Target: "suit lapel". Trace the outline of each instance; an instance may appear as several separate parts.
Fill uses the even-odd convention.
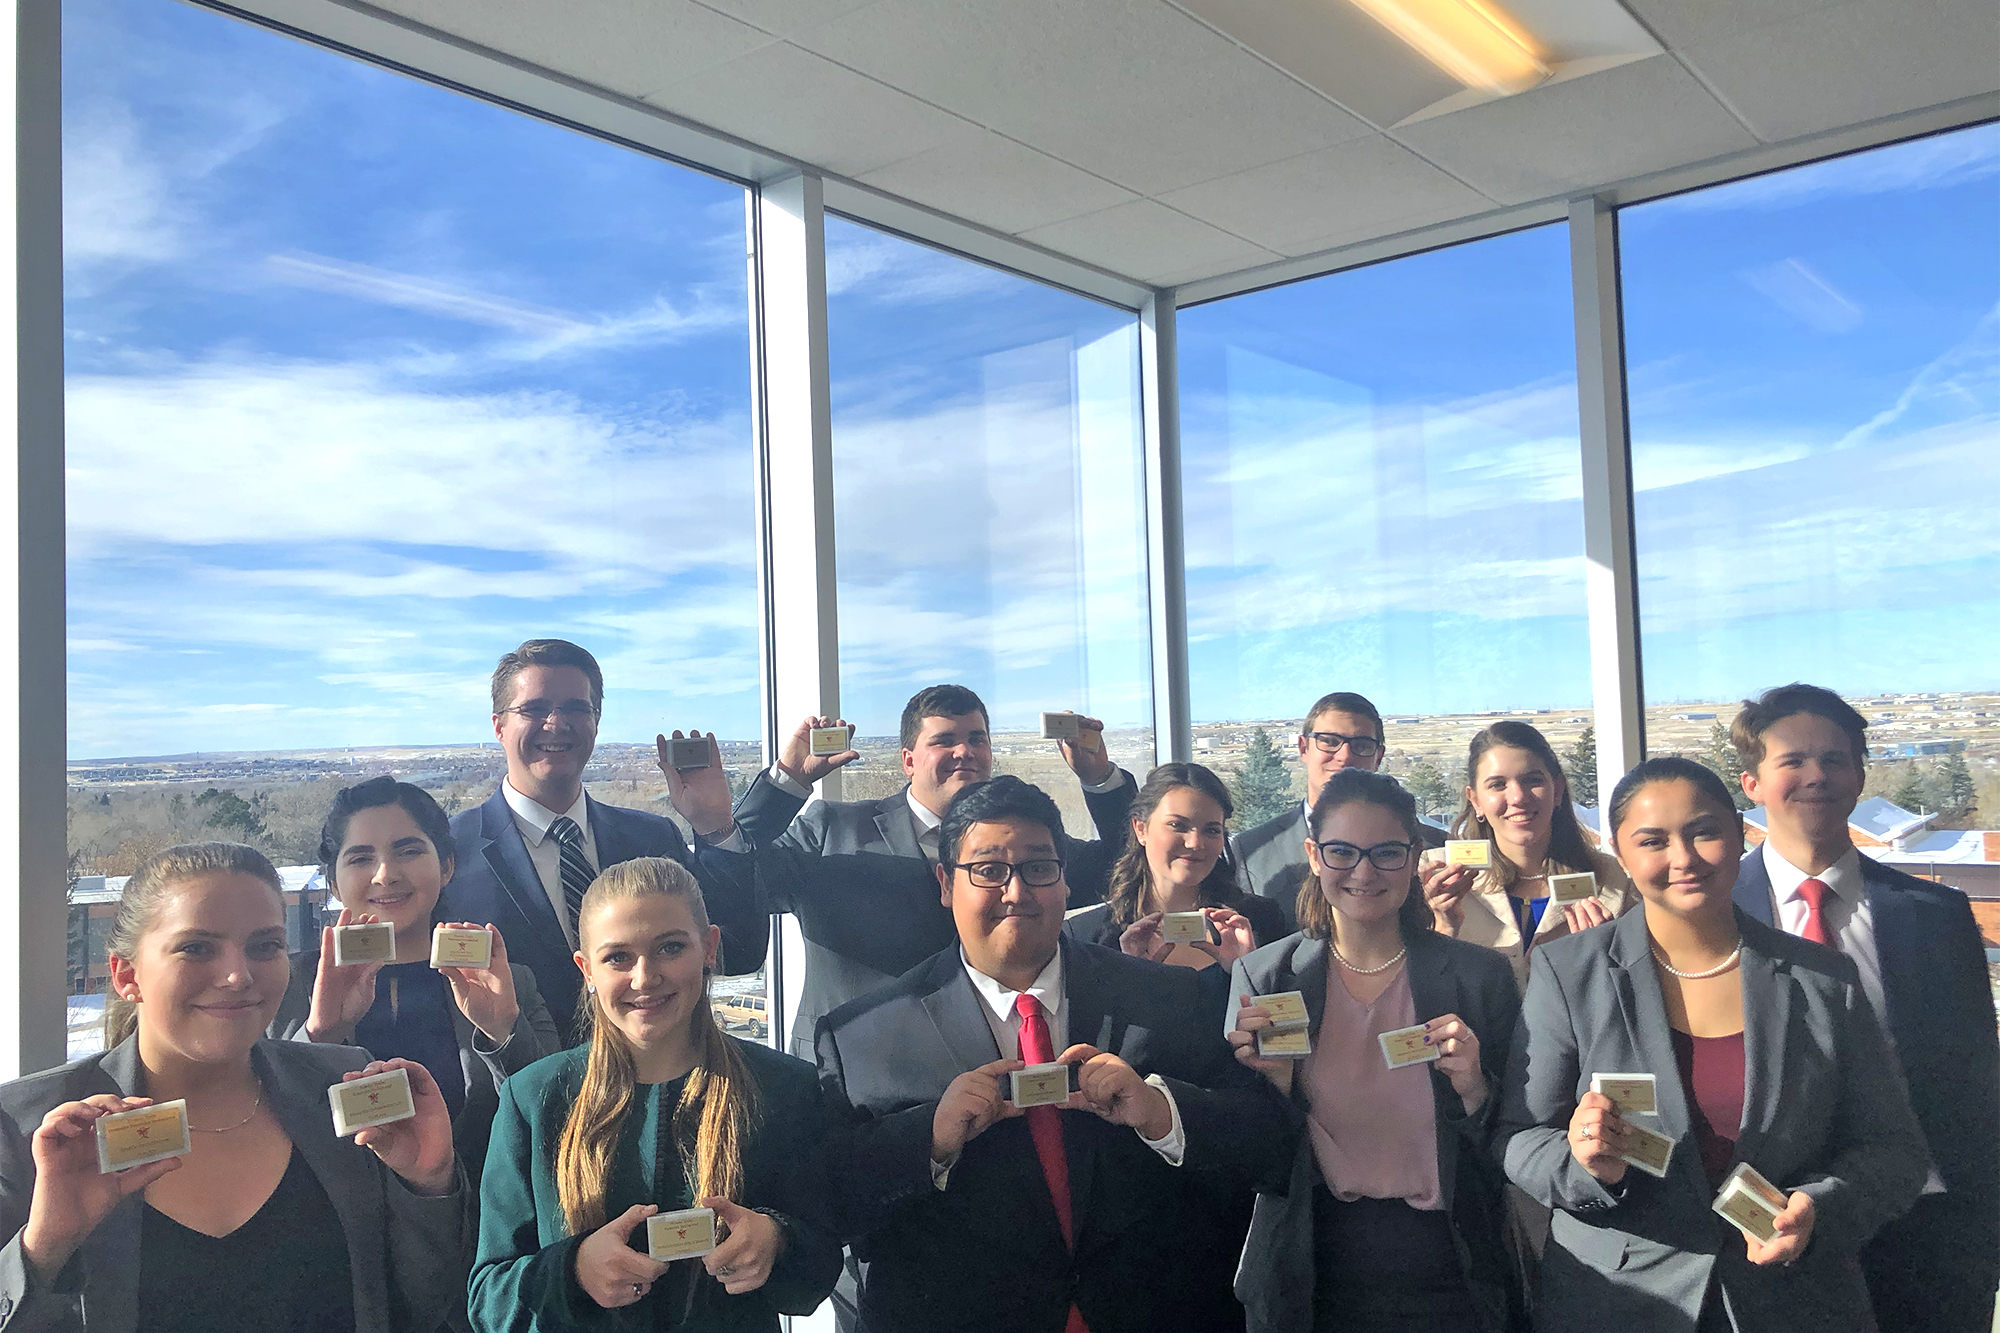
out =
[[[1745,1074],[1744,1109],[1735,1153],[1737,1161],[1749,1161],[1758,1140],[1777,1118],[1786,1049],[1790,1033],[1794,984],[1788,968],[1774,959],[1765,940],[1776,932],[1738,914],[1743,946],[1740,962],[1744,1019]]]
[[[1872,924],[1886,1013],[1878,1017],[1898,1045],[1908,1045],[1907,1035],[1896,1030],[1904,1011],[1893,988],[1903,978],[1922,974],[1924,964],[1921,954],[1920,928],[1911,898],[1891,885],[1875,861],[1864,855],[1859,857]]]
[[[914,814],[908,806],[907,788],[878,802],[875,807],[874,822],[879,838],[898,856],[926,859],[917,839]]]
[[[1445,970],[1445,950],[1427,947],[1434,937],[1424,936],[1408,951],[1405,969],[1411,991],[1415,1019],[1421,1024],[1456,1010],[1456,990]],[[1455,1180],[1457,1160],[1457,1130],[1445,1117],[1441,1108],[1434,1118],[1441,1198],[1447,1208],[1455,1197]],[[1434,1102],[1458,1096],[1434,1063],[1429,1069]]]
[[[479,850],[501,886],[524,919],[534,927],[523,942],[510,941],[510,952],[518,955],[532,949],[538,952],[553,952],[543,946],[550,940],[561,946],[566,938],[503,793],[498,790],[482,807],[481,833],[486,842]]]
[[[936,987],[923,997],[921,1003],[957,1067],[946,1079],[1001,1059],[1001,1053],[984,1015],[983,1003],[975,991],[954,946],[934,959]]]
[[[1125,1051],[1127,1027],[1111,1010],[1111,996],[1107,993],[1103,977],[1087,949],[1074,947],[1066,939],[1062,944],[1065,1001],[1069,1044],[1088,1044],[1101,1051],[1117,1054],[1132,1064],[1132,1054]],[[1087,1224],[1097,1155],[1090,1146],[1094,1135],[1090,1112],[1061,1112],[1064,1130],[1064,1156],[1067,1161],[1073,1236],[1082,1237]]]
[[[123,1199],[85,1241],[91,1280],[85,1309],[92,1327],[129,1330],[136,1327],[143,1194],[132,1194]],[[136,1050],[136,1035],[131,1035],[104,1056],[98,1070],[114,1085],[118,1094],[128,1096],[145,1096]]]
[[[1657,972],[1652,961],[1644,910],[1629,912],[1617,920],[1608,960],[1630,1047],[1640,1056],[1641,1064],[1633,1072],[1652,1071],[1656,1076],[1656,1093],[1662,1131],[1678,1140],[1689,1134],[1690,1120]],[[1585,1077],[1593,1073],[1625,1071],[1580,1070]]]
[[[1326,941],[1306,936],[1295,949],[1291,961],[1293,986],[1302,993],[1308,1014],[1309,1032],[1318,1033],[1323,1022],[1330,960]],[[1295,1087],[1304,1080],[1295,1080]]]
[[[1765,848],[1760,845],[1741,861],[1733,895],[1734,902],[1740,910],[1755,920],[1767,926],[1776,926],[1773,900],[1765,857]]]
[[[587,817],[590,823],[597,854],[596,864],[600,871],[612,865],[635,859],[644,854],[642,850],[630,835],[630,831],[620,809],[604,805],[586,795]]]

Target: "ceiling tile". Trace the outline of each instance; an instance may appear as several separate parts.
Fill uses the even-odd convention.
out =
[[[875,2],[875,0],[699,0],[704,4],[771,34],[787,38]]]
[[[1023,233],[1023,239],[1143,282],[1159,284],[1166,274],[1183,275],[1194,269],[1206,273],[1229,271],[1273,261],[1281,256],[1152,201],[1144,199]]]
[[[1765,141],[1776,142],[2000,89],[2000,19],[1991,0],[1865,0],[1739,34],[1724,41],[1688,49],[1683,56]]]
[[[862,176],[865,184],[912,201],[1005,232],[1019,232],[1101,210],[1134,199],[1133,193],[989,131],[981,131],[976,139],[919,154]]]
[[[1153,194],[1365,135],[1369,126],[1180,11],[1156,0],[963,0],[944,6],[929,0],[883,0],[799,37],[809,48],[1140,194]]]
[[[1492,202],[1384,136],[1372,136],[1192,186],[1160,197],[1162,202],[1267,248],[1288,254],[1300,252],[1298,247],[1326,248],[1329,235],[1378,234],[1490,209]]]
[[[645,100],[680,115],[839,175],[858,176],[932,149],[977,139],[978,127],[898,91],[790,45],[778,42],[679,84],[649,94]]]
[[[476,44],[631,98],[727,62],[771,42],[770,35],[713,10],[686,0],[653,0],[643,5],[624,0],[566,0],[559,5],[540,0],[485,0],[473,5],[460,0],[373,0],[377,7]]]
[[[1670,56],[1661,55],[1425,121],[1396,131],[1396,137],[1426,158],[1502,204],[1521,203],[1608,184],[1755,146],[1754,138]]]
[[[1737,33],[1797,18],[1841,4],[1844,0],[1623,0],[1625,7],[1646,23],[1667,46],[1676,49],[1717,40]]]

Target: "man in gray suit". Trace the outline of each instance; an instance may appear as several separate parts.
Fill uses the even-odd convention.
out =
[[[1307,791],[1303,803],[1237,836],[1234,850],[1250,891],[1278,902],[1284,911],[1288,930],[1296,930],[1296,896],[1307,867],[1304,845],[1308,815],[1328,777],[1347,767],[1376,771],[1386,751],[1381,714],[1367,698],[1356,693],[1339,691],[1327,694],[1313,705],[1297,738],[1298,752],[1307,776]]]

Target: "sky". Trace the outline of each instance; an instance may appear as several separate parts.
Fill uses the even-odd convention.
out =
[[[496,656],[527,636],[573,637],[605,663],[607,739],[692,725],[747,739],[760,731],[743,191],[739,187],[168,0],[64,0],[70,746],[73,757],[479,741],[489,735],[485,682]],[[1647,694],[1654,699],[1722,699],[1798,676],[1859,692],[1992,686],[2000,564],[2000,127],[1982,127],[1629,209],[1621,215]],[[1293,716],[1327,688],[1359,688],[1396,713],[1583,705],[1589,698],[1573,341],[1564,230],[1549,226],[1184,310],[1180,326],[1190,645],[1196,719]],[[887,733],[908,693],[942,678],[972,684],[1006,727],[1061,706],[1140,726],[1150,721],[1137,333],[1131,314],[831,218],[828,269],[843,710],[868,734]]]

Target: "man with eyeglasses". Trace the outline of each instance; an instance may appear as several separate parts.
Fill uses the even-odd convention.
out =
[[[1248,1217],[1221,1204],[1234,1193],[1283,1188],[1283,1179],[1256,1180],[1252,1164],[1290,1161],[1302,1120],[1263,1078],[1232,1059],[1199,976],[1063,937],[1067,897],[1060,814],[1047,794],[1011,775],[968,786],[953,799],[942,821],[935,886],[957,937],[907,975],[826,1015],[816,1031],[816,1052],[829,1115],[828,1169],[854,1252],[868,1264],[860,1295],[860,1325],[875,1333],[927,1333],[931,1330],[1201,1330],[1243,1326],[1231,1283],[1244,1236],[1224,1219]],[[1010,1071],[1056,1062],[1077,1067],[1066,1100],[1024,1108],[1013,1100]]]
[[[1357,693],[1339,691],[1327,694],[1312,706],[1296,743],[1307,777],[1307,790],[1303,803],[1236,837],[1235,854],[1250,891],[1276,901],[1284,911],[1288,929],[1296,929],[1296,898],[1308,868],[1305,850],[1308,815],[1329,776],[1346,768],[1378,770],[1386,751],[1382,715],[1368,699]]]
[[[492,725],[506,756],[507,773],[490,799],[450,820],[460,850],[456,872],[446,890],[447,918],[487,922],[499,928],[512,958],[531,969],[562,1034],[570,1039],[581,980],[575,963],[576,917],[583,893],[599,871],[612,864],[648,856],[669,856],[694,870],[711,900],[725,904],[754,896],[750,873],[739,857],[695,856],[672,821],[660,815],[603,804],[585,793],[582,777],[594,750],[603,698],[602,670],[589,651],[562,639],[534,639],[503,655],[491,678]],[[724,967],[731,972],[753,971],[763,963],[769,932],[762,918],[740,918],[710,910],[723,932]],[[695,827],[698,835],[728,835],[726,778],[713,766],[696,779],[723,782],[721,828]],[[713,802],[682,802],[696,816]]]

